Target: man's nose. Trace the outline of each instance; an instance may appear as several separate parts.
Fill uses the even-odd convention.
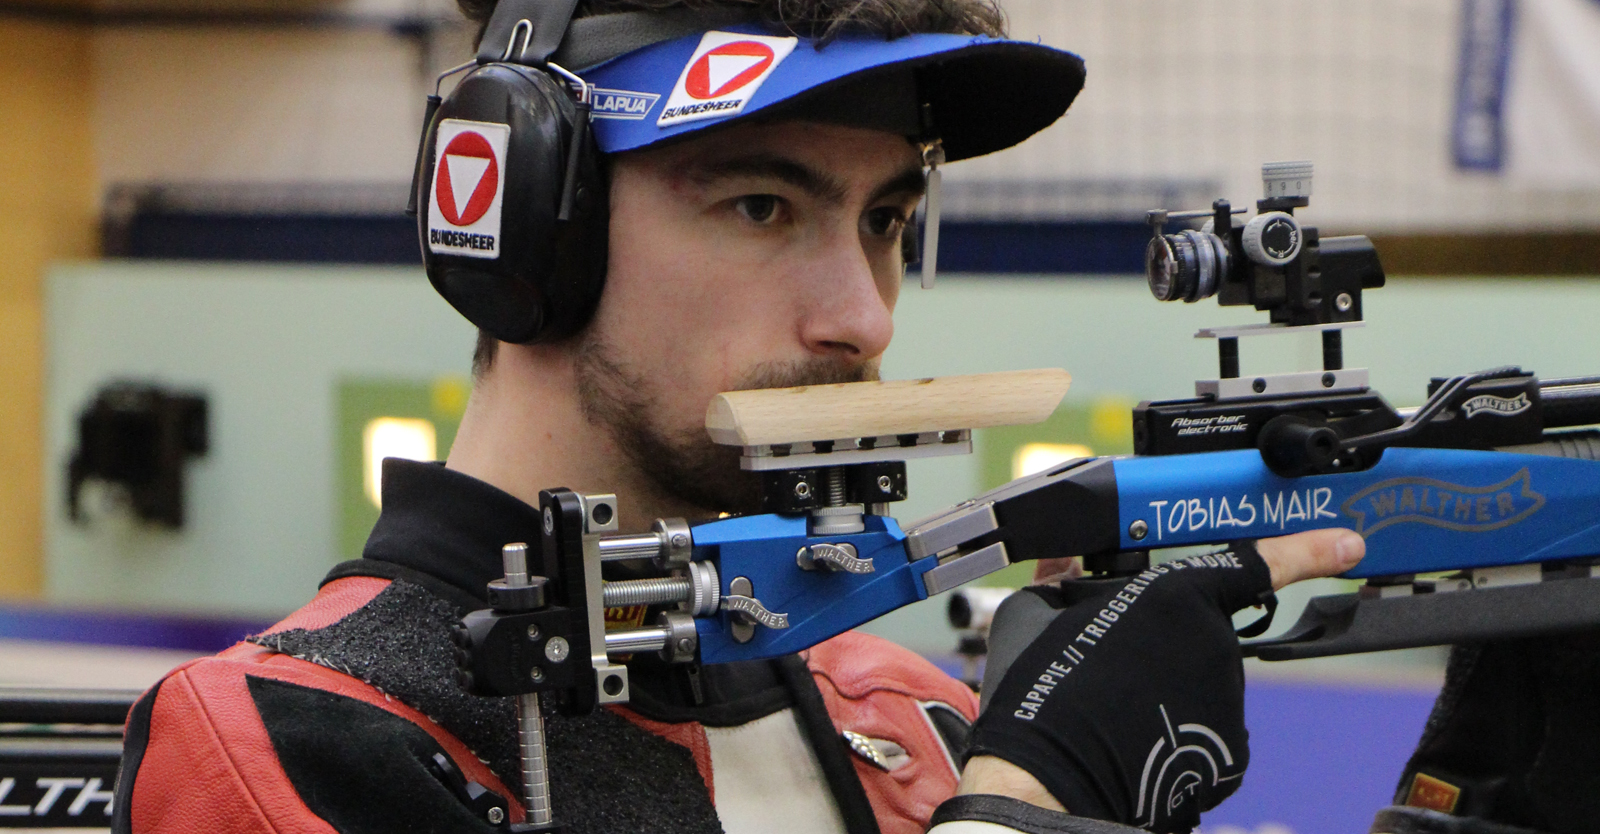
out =
[[[879,357],[887,348],[893,333],[892,298],[886,298],[885,293],[897,291],[899,287],[882,285],[857,237],[853,233],[848,243],[841,241],[826,247],[811,265],[812,274],[807,282],[812,289],[801,325],[801,337],[808,350],[814,354],[849,361],[863,361]]]

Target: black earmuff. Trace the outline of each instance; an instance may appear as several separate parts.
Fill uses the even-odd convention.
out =
[[[470,322],[502,341],[520,343],[557,340],[585,326],[601,296],[606,272],[609,212],[607,186],[589,128],[587,89],[576,77],[548,61],[565,36],[576,0],[501,0],[486,30],[476,66],[444,101],[430,105],[419,156],[413,197],[425,270],[434,288]]]

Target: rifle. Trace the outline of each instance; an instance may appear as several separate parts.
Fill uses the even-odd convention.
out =
[[[1600,434],[1584,427],[1600,423],[1600,378],[1545,380],[1513,367],[1434,380],[1423,407],[1401,411],[1369,388],[1367,370],[1343,368],[1343,333],[1362,325],[1362,293],[1386,283],[1377,253],[1366,236],[1323,237],[1293,216],[1310,201],[1310,163],[1275,163],[1263,168],[1266,196],[1246,223],[1225,199],[1202,211],[1151,211],[1146,276],[1157,300],[1249,305],[1269,315],[1268,324],[1199,331],[1218,344],[1219,376],[1197,382],[1195,398],[1141,403],[1133,412],[1135,455],[1077,459],[999,487],[902,529],[887,508],[906,497],[906,458],[968,452],[975,427],[1042,421],[1066,393],[1066,373],[1046,371],[721,394],[711,405],[706,423],[714,440],[741,448],[741,466],[761,476],[762,513],[697,522],[662,518],[648,534],[618,535],[616,497],[550,489],[539,494],[545,530],[541,542],[506,545],[506,578],[489,585],[490,609],[469,613],[457,634],[464,685],[480,695],[520,695],[525,757],[543,762],[538,696],[548,692],[566,714],[628,700],[627,667],[611,658],[651,650],[677,663],[717,663],[773,657],[799,651],[907,604],[945,592],[1018,561],[1081,555],[1088,573],[1115,577],[1145,570],[1152,549],[1212,544],[1343,525],[1367,538],[1368,556],[1346,576],[1367,580],[1357,593],[1313,598],[1298,623],[1278,639],[1245,643],[1247,654],[1278,660],[1551,633],[1600,626]],[[1323,340],[1322,369],[1264,376],[1240,375],[1238,339],[1310,332]],[[603,609],[631,605],[670,606],[651,627],[605,632]],[[605,581],[600,567],[611,560],[654,566],[657,578]],[[1205,227],[1166,233],[1166,223],[1202,219]]]

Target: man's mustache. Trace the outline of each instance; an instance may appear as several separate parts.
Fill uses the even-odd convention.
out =
[[[879,366],[876,361],[846,365],[834,360],[819,359],[813,360],[764,363],[754,368],[738,380],[732,390],[747,390],[796,387],[879,380]]]

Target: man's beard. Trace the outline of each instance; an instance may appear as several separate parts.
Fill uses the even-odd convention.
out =
[[[659,384],[626,368],[603,338],[587,335],[576,350],[577,389],[585,419],[609,432],[632,464],[663,494],[712,512],[751,513],[760,511],[759,475],[739,469],[740,448],[713,443],[703,425],[677,429],[656,423]],[[849,365],[821,358],[806,361],[764,363],[753,368],[735,383],[733,391],[878,380],[877,362]]]

